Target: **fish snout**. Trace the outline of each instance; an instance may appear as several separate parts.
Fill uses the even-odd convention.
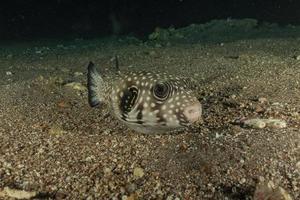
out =
[[[194,123],[198,121],[200,121],[202,113],[202,107],[199,101],[196,102],[190,105],[185,108],[184,109],[183,113],[189,123]]]

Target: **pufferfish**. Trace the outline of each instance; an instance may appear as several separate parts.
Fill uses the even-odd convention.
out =
[[[129,72],[119,73],[111,77],[105,77],[99,74],[94,64],[91,61],[88,66],[87,82],[88,90],[88,97],[89,105],[93,107],[105,104],[109,105],[111,111],[116,118],[135,131],[142,133],[161,133],[173,131],[182,128],[187,127],[200,120],[202,113],[202,108],[201,104],[193,93],[193,85],[190,79],[177,77],[164,73],[156,73],[143,71],[135,72]]]

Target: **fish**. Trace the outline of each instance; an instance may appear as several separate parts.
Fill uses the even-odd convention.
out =
[[[100,107],[105,105],[109,106],[111,112],[115,117],[129,128],[137,132],[146,134],[163,133],[179,130],[190,126],[201,120],[202,110],[202,105],[193,92],[195,84],[190,78],[186,78],[174,76],[165,72],[135,71],[120,72],[116,58],[116,67],[119,72],[109,77],[106,77],[98,72],[94,63],[89,61],[87,76],[88,102],[91,107]]]

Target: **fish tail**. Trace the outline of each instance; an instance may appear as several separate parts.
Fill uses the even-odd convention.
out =
[[[88,95],[88,101],[90,106],[93,107],[100,105],[102,101],[102,88],[104,85],[104,81],[100,74],[97,71],[95,66],[93,62],[89,62],[88,67],[87,79]]]

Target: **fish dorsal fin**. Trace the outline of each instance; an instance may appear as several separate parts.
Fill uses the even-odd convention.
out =
[[[90,106],[93,107],[100,105],[102,103],[103,99],[102,100],[105,84],[105,83],[103,79],[99,73],[97,71],[95,66],[93,62],[89,62],[88,67],[87,81],[88,93],[88,101]]]
[[[121,73],[119,65],[119,59],[117,55],[116,54],[114,59],[115,61],[115,66],[116,74],[120,74]]]

